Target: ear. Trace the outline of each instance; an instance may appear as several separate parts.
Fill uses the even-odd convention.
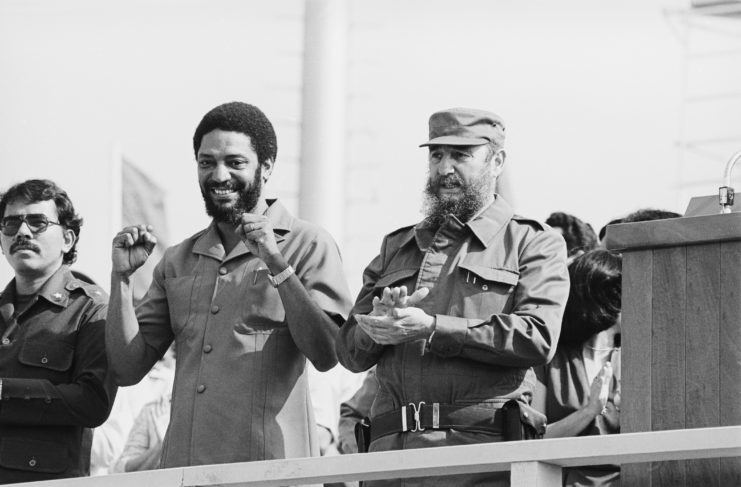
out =
[[[263,184],[267,182],[272,173],[272,172],[274,165],[274,161],[271,159],[267,159],[261,163],[262,167],[262,174]]]
[[[504,165],[506,158],[506,152],[502,149],[493,155],[491,161],[492,169],[492,173],[494,177],[498,177],[502,173],[504,169]]]
[[[67,253],[74,245],[77,239],[73,231],[73,230],[65,228],[63,233],[64,241],[63,253]]]

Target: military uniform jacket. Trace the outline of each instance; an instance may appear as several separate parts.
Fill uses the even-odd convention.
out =
[[[86,475],[89,471],[91,431],[87,430],[103,423],[109,414],[115,395],[112,378],[108,376],[104,337],[108,296],[98,287],[76,279],[65,264],[42,287],[30,305],[14,318],[15,280],[11,281],[0,296],[0,377],[2,381],[2,396],[0,400],[0,483],[24,482]]]
[[[561,319],[569,288],[565,244],[561,236],[538,222],[513,215],[512,208],[498,195],[493,203],[465,225],[450,215],[439,229],[431,229],[423,223],[400,229],[384,237],[380,253],[365,270],[362,289],[349,319],[340,330],[337,345],[340,362],[353,371],[365,370],[376,364],[379,389],[371,410],[371,422],[376,415],[397,409],[410,403],[442,404],[491,408],[492,414],[508,399],[515,398],[529,402],[536,381],[531,366],[547,363],[554,354],[559,335]],[[353,315],[370,313],[374,296],[379,296],[384,288],[404,285],[412,292],[422,287],[430,288],[430,294],[417,305],[436,319],[436,329],[429,344],[419,340],[396,346],[377,345],[358,325]],[[472,443],[488,440],[486,434],[426,430],[422,432],[398,434],[379,438],[370,445],[370,451]]]

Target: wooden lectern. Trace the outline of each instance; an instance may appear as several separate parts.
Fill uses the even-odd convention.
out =
[[[622,317],[622,361],[621,431],[625,433],[720,426],[741,425],[741,212],[614,225],[607,228],[607,248],[623,252]],[[623,465],[622,486],[741,486],[741,458],[730,458]]]

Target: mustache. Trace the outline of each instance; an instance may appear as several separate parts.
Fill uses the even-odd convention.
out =
[[[30,250],[39,253],[40,249],[39,247],[28,240],[22,239],[14,242],[10,247],[10,252],[11,254],[21,250]]]
[[[450,174],[443,176],[441,176],[435,179],[434,184],[435,186],[440,187],[450,188],[464,185],[464,181],[456,174]]]
[[[207,190],[218,189],[230,191],[243,191],[245,187],[244,183],[232,181],[227,181],[219,183],[212,181],[208,181],[205,183],[205,187]]]

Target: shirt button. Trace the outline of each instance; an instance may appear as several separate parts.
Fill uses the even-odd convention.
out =
[[[488,285],[484,284],[482,287],[483,290],[486,291],[488,290]]]
[[[529,413],[527,412],[523,412],[523,417],[527,419],[529,417]]]
[[[203,351],[205,353],[210,353],[212,350],[212,346],[207,344],[207,345],[204,346]]]
[[[228,271],[226,267],[221,267],[218,272],[219,272],[220,275],[224,275],[227,274]]]
[[[206,387],[206,386],[202,384],[197,387],[197,392],[199,393],[203,393],[205,391]]]
[[[219,312],[219,308],[220,309],[218,305],[215,305],[211,307],[211,313],[215,314]]]
[[[10,343],[10,339],[6,337],[2,339],[2,344],[4,345],[8,345]]]
[[[41,363],[43,364],[47,364],[48,362],[48,358],[46,357],[42,357],[41,359]]]
[[[35,459],[35,458],[32,457],[29,461],[28,464],[30,467],[35,467],[37,463]]]

